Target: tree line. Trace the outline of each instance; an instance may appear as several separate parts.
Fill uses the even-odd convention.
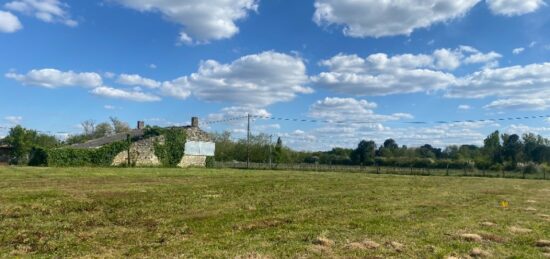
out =
[[[442,149],[428,144],[418,147],[399,146],[395,140],[387,139],[380,145],[371,140],[363,140],[359,142],[356,148],[334,148],[328,151],[309,152],[305,151],[296,151],[284,145],[282,139],[278,138],[275,143],[271,143],[269,136],[265,134],[253,135],[250,139],[250,144],[246,139],[232,140],[230,132],[217,133],[213,134],[216,145],[216,160],[225,162],[236,161],[246,161],[249,153],[251,162],[266,163],[271,159],[273,163],[312,163],[338,165],[386,166],[405,167],[432,168],[442,168],[461,169],[465,168],[485,170],[509,170],[526,169],[536,171],[542,165],[550,165],[550,141],[542,136],[529,133],[520,136],[516,134],[501,134],[498,130],[487,136],[483,142],[483,146],[469,145],[452,145]]]

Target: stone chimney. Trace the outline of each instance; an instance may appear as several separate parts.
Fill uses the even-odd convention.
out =
[[[144,129],[145,127],[145,122],[143,121],[138,121],[137,124],[137,129]]]
[[[199,118],[197,117],[192,117],[191,122],[191,126],[194,127],[199,127]]]

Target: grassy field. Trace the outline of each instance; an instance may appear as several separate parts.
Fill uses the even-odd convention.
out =
[[[537,241],[550,239],[550,181],[483,178],[422,176],[401,176],[348,173],[329,173],[269,171],[148,169],[36,168],[6,168],[0,168],[0,257],[22,256],[37,257],[171,257],[277,258],[284,257],[438,258],[469,256],[474,248],[479,248],[476,253],[495,258],[544,258],[550,252],[548,247],[537,247]],[[508,208],[502,208],[498,203],[504,200],[509,202]]]

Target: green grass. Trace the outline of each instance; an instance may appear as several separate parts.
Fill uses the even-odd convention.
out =
[[[146,169],[46,168],[6,168],[0,168],[0,257],[22,256],[37,257],[242,257],[260,255],[273,258],[286,257],[351,257],[442,258],[451,254],[466,256],[473,247],[478,247],[495,257],[540,258],[544,253],[533,244],[540,239],[550,239],[550,181],[486,178],[382,175],[351,173],[330,173],[271,171]],[[348,244],[367,239],[382,244],[378,249],[350,249]],[[464,233],[476,233],[486,238],[481,242],[467,242],[458,236]],[[335,242],[330,246],[313,245],[321,235]],[[406,245],[399,253],[386,244],[393,241]],[[529,233],[514,233],[509,230],[512,226],[530,229]],[[508,210],[498,207],[501,200],[510,201]],[[494,227],[480,226],[485,220],[497,223]]]

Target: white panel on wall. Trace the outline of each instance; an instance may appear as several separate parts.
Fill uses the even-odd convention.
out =
[[[185,153],[186,155],[207,156],[214,156],[215,150],[215,143],[211,142],[193,141],[187,141],[185,145]]]

